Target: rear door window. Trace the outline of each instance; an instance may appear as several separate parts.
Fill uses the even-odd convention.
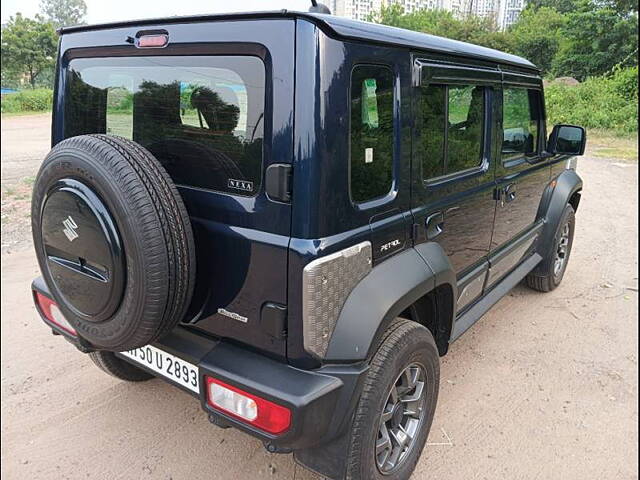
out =
[[[422,149],[422,163],[423,179],[427,180],[468,170],[479,167],[483,160],[485,117],[485,87],[472,85],[443,85],[433,84],[421,88],[420,101],[420,140]]]
[[[189,56],[185,57],[156,56],[152,57],[120,57],[71,60],[67,71],[65,109],[65,137],[91,133],[107,133],[131,139],[141,144],[157,157],[177,184],[250,196],[257,194],[261,184],[264,130],[265,88],[265,68],[261,59],[250,56]]]

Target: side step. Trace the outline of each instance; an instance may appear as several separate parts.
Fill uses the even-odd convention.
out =
[[[537,253],[535,253],[522,263],[498,284],[485,296],[474,305],[465,313],[461,317],[456,320],[451,337],[451,343],[457,339],[477,321],[494,305],[520,282],[543,258]]]

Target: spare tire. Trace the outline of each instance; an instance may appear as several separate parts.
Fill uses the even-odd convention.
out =
[[[37,175],[32,198],[32,232],[39,265],[45,280],[62,313],[83,339],[98,350],[123,351],[146,345],[172,330],[184,316],[192,297],[195,280],[195,250],[192,229],[185,206],[173,182],[158,160],[139,144],[122,138],[108,135],[82,135],[65,140],[56,145],[46,157]]]

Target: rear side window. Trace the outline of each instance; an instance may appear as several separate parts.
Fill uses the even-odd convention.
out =
[[[350,97],[351,103],[350,140],[350,181],[351,197],[354,202],[360,203],[385,196],[391,191],[393,176],[393,138],[394,134],[393,115],[393,105],[394,95],[392,71],[388,67],[368,65],[356,66],[352,73]]]
[[[155,56],[151,57],[127,57],[71,60],[67,72],[65,110],[65,137],[91,133],[107,133],[126,137],[141,144],[157,157],[177,184],[253,196],[260,188],[262,171],[265,95],[265,68],[260,58],[248,56],[191,56],[183,57]]]
[[[541,114],[540,109],[540,93],[536,90],[529,90],[522,88],[504,88],[503,93],[503,131],[502,158],[507,159],[536,154],[537,150]]]
[[[422,87],[420,98],[420,137],[423,177],[426,180],[471,169],[481,165],[484,142],[485,104],[485,88],[480,86],[466,85],[431,85]]]

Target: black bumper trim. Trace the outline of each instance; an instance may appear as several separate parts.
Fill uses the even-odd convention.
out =
[[[233,426],[262,440],[270,451],[287,451],[305,449],[328,442],[343,431],[350,418],[363,376],[367,369],[367,365],[330,365],[314,371],[302,370],[242,347],[209,337],[180,325],[160,341],[152,343],[156,347],[198,366],[200,385],[199,399],[202,407],[209,415],[221,420],[222,424]],[[291,427],[285,432],[277,436],[266,433],[214,409],[206,403],[206,376],[214,377],[248,392],[289,408],[292,414]],[[59,333],[83,352],[87,352],[79,338],[71,335],[50,322],[39,312],[42,319],[55,333]],[[50,291],[39,277],[32,283],[32,289],[50,297]],[[181,386],[149,369],[145,370],[172,385]],[[123,356],[119,357],[143,369],[144,366]],[[194,392],[182,389],[195,396]]]

